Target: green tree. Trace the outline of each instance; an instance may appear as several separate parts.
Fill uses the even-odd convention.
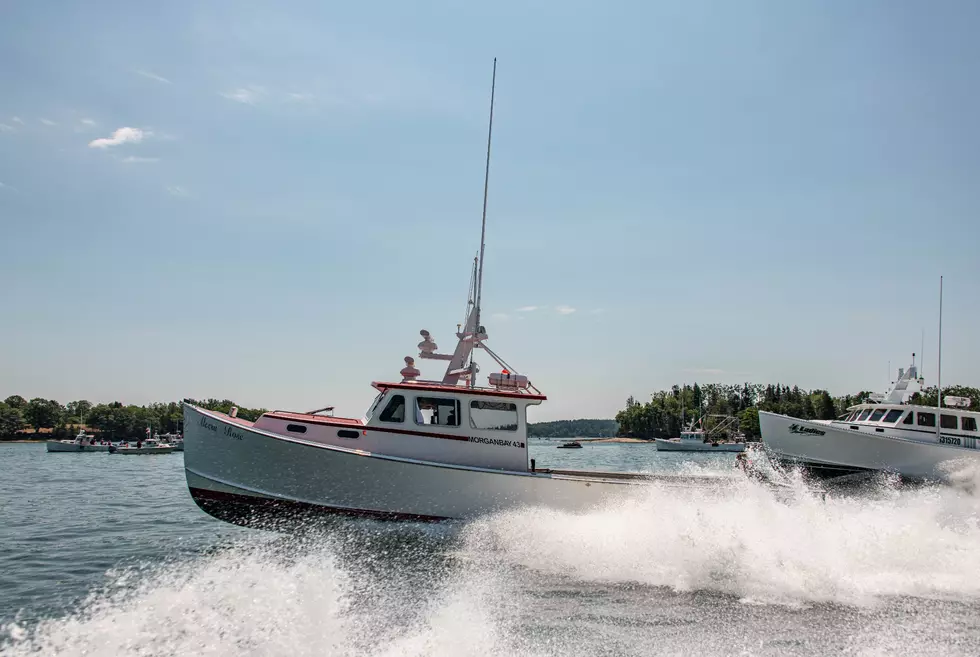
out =
[[[24,424],[23,418],[19,409],[11,406],[4,402],[0,402],[0,436],[7,437],[15,435],[17,431],[23,428]]]
[[[818,402],[816,403],[817,418],[823,420],[831,420],[836,418],[836,407],[833,399],[825,389],[819,392]]]
[[[739,416],[739,428],[746,437],[751,438],[759,438],[761,435],[759,420],[759,409],[756,407],[751,407],[744,410]]]
[[[60,422],[63,412],[61,405],[57,402],[53,400],[47,400],[40,398],[33,398],[28,403],[23,414],[25,420],[34,428],[36,433],[42,428],[53,428]]]
[[[83,423],[85,419],[92,407],[91,401],[83,400],[76,401],[70,402],[66,405],[66,421],[70,423]]]
[[[25,410],[28,403],[26,399],[25,399],[19,395],[12,395],[5,399],[4,402],[5,404],[22,412]]]

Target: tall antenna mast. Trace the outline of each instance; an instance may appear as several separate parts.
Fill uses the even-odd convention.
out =
[[[477,278],[477,287],[475,311],[475,333],[479,335],[481,323],[480,318],[481,312],[482,284],[485,244],[486,216],[488,193],[489,169],[491,148],[493,112],[495,88],[496,59],[494,57],[490,105],[487,152],[485,174],[485,181],[482,216],[481,239],[479,258],[479,266]]]
[[[937,371],[937,408],[942,409],[941,371],[941,355],[942,333],[942,306],[943,278],[941,275],[940,280],[939,309],[939,335],[938,348]],[[941,434],[941,416],[937,420],[937,434]]]

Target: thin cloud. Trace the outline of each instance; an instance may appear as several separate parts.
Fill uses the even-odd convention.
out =
[[[186,197],[190,195],[186,188],[179,186],[175,185],[171,185],[166,187],[166,191],[171,195],[177,197]]]
[[[311,101],[315,98],[313,94],[304,92],[302,93],[291,92],[286,94],[286,98],[291,101],[300,102]]]
[[[261,87],[250,85],[251,86],[239,88],[231,91],[219,93],[222,97],[245,104],[254,105],[261,97],[265,95],[265,90]]]
[[[0,182],[0,189],[12,192],[18,192],[17,188],[14,187],[10,185]]]
[[[597,308],[589,311],[589,313],[593,315],[597,315],[602,314],[606,312],[605,309],[601,308]]]
[[[161,83],[168,84],[172,84],[171,80],[147,70],[140,69],[133,71],[138,75],[154,80]]]
[[[93,127],[97,125],[95,121],[89,118],[82,118],[81,120],[80,118],[80,123],[86,126]]]
[[[510,319],[510,315],[506,313],[493,313],[491,316],[492,319],[500,321],[506,321]]]
[[[127,163],[150,163],[159,162],[161,158],[153,157],[128,156],[124,158],[123,157],[122,162]]]
[[[47,126],[55,126],[59,125],[57,123],[46,118],[40,118],[39,121],[43,124]]]
[[[24,121],[19,117],[18,116],[14,116],[11,120],[15,123],[17,123],[21,125],[26,125]]]
[[[13,126],[7,125],[9,124],[0,123],[0,132],[13,132],[16,130]]]
[[[142,130],[138,128],[126,127],[122,127],[113,132],[111,137],[95,139],[89,143],[89,147],[96,148],[106,148],[112,146],[116,146],[127,143],[138,143],[142,141],[146,133]]]
[[[516,312],[532,312],[539,309],[539,306],[531,305],[527,306],[523,306],[519,308],[517,308]]]
[[[555,309],[558,313],[564,315],[568,315],[572,314],[576,312],[576,308],[564,305],[558,305]]]

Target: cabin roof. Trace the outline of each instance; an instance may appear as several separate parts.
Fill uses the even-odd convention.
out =
[[[382,382],[374,381],[371,385],[380,391],[391,389],[409,389],[419,391],[437,392],[470,395],[499,397],[540,401],[548,399],[545,395],[483,388],[473,388],[449,385],[433,382],[424,381],[416,382]]]
[[[331,424],[340,424],[354,426],[362,426],[364,422],[360,419],[346,418],[330,416],[325,416],[306,413],[301,413],[277,410],[265,413],[265,416],[275,418],[287,420],[306,421],[315,421],[313,420],[327,421]]]

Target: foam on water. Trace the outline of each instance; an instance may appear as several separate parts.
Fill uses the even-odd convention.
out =
[[[902,489],[883,484],[861,496],[817,495],[798,482],[789,500],[747,480],[734,480],[718,488],[697,490],[655,486],[609,506],[579,515],[544,509],[515,510],[461,526],[441,528],[341,523],[320,535],[293,537],[254,533],[226,548],[187,560],[110,573],[106,583],[68,616],[5,628],[4,657],[41,654],[98,657],[120,655],[290,655],[409,656],[607,654],[818,654],[823,642],[841,641],[830,650],[865,655],[957,651],[931,634],[937,623],[903,611],[900,604],[880,605],[881,601],[936,599],[962,618],[980,596],[980,499],[949,488]],[[639,619],[631,614],[683,604],[688,615],[706,607],[713,620],[706,624],[670,615]],[[839,618],[858,625],[847,638],[837,637]]]
[[[516,510],[473,523],[466,529],[470,546],[492,545],[499,558],[531,569],[596,582],[632,582],[681,590],[712,590],[763,603],[804,604],[822,601],[867,606],[886,596],[912,596],[969,599],[980,598],[980,498],[945,486],[913,489],[892,488],[887,481],[859,495],[814,494],[797,479],[793,496],[788,502],[761,485],[742,478],[723,490],[654,487],[596,512],[576,514],[540,509]]]

